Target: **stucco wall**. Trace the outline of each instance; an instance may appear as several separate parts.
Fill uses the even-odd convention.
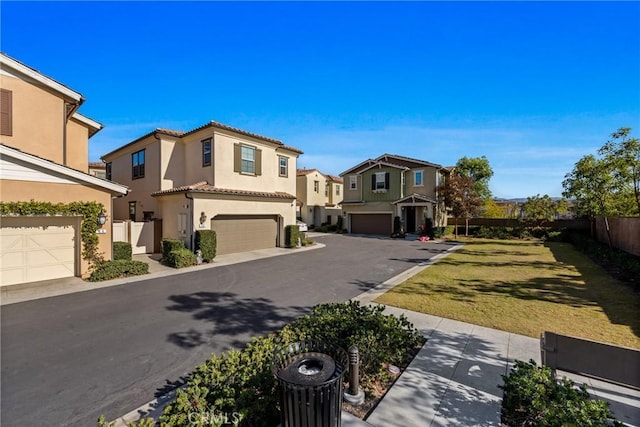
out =
[[[94,188],[82,185],[35,182],[24,181],[2,180],[0,184],[0,190],[2,194],[2,200],[8,202],[29,201],[32,199],[37,201],[57,203],[68,203],[76,201],[85,201],[89,202],[93,201],[101,203],[105,206],[107,215],[107,222],[102,228],[106,229],[106,234],[98,234],[99,242],[98,252],[104,253],[105,259],[111,259],[112,255],[111,238],[111,221],[113,217],[111,213],[111,194]],[[80,268],[82,276],[87,276],[89,272],[89,265],[87,261],[81,259]]]
[[[188,248],[191,241],[191,235],[197,229],[210,229],[210,220],[218,215],[276,215],[282,218],[280,232],[282,237],[286,225],[295,224],[295,201],[286,199],[278,200],[250,197],[231,197],[220,195],[198,194],[191,194],[193,201],[186,198],[184,193],[158,197],[158,203],[163,216],[163,238],[179,239],[184,240]],[[182,213],[187,216],[187,234],[183,235],[179,233],[179,217]],[[203,211],[207,219],[204,228],[199,228],[199,219]]]
[[[343,201],[358,201],[362,200],[363,193],[362,192],[362,176],[353,174],[357,177],[357,189],[351,189],[350,184],[350,175],[346,175],[343,177],[344,183],[343,189],[344,191]]]
[[[88,149],[89,131],[87,127],[72,119],[67,122],[67,150],[66,154],[67,160],[67,166],[84,172],[88,172]]]
[[[64,103],[62,99],[48,92],[18,78],[4,74],[0,74],[0,87],[12,91],[13,121],[13,136],[0,135],[0,141],[23,151],[58,163],[63,164]]]
[[[158,213],[157,201],[149,194],[160,189],[160,144],[154,137],[150,136],[134,146],[128,147],[111,156],[105,157],[105,161],[112,163],[112,181],[125,185],[133,190],[127,196],[114,199],[114,220],[129,220],[129,202],[136,201],[136,221],[143,221],[143,211],[154,211],[156,218],[161,218]],[[132,153],[145,149],[145,177],[133,180],[132,175]]]

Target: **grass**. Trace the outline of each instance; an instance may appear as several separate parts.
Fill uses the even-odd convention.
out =
[[[376,302],[538,338],[544,330],[572,336],[634,348],[640,348],[640,295],[612,277],[605,271],[567,243],[553,242],[476,239],[467,239],[463,247],[375,300]]]

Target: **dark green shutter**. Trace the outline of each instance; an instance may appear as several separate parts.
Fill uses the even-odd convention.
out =
[[[241,152],[241,148],[240,144],[235,144],[234,147],[234,172],[240,172],[242,171]]]
[[[262,151],[261,150],[256,148],[255,151],[255,160],[254,158],[255,164],[255,175],[261,175],[261,155]]]

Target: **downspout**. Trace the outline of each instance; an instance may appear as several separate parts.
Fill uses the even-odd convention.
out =
[[[189,234],[189,250],[190,248],[193,252],[193,201],[193,197],[190,197],[188,192],[185,192],[185,196],[189,201],[190,199],[189,206],[189,214],[188,218]]]

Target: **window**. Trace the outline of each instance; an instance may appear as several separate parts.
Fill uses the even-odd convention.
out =
[[[350,189],[353,190],[357,189],[357,177],[358,176],[354,175],[349,176],[349,177]]]
[[[287,177],[288,175],[288,161],[287,157],[279,156],[279,176],[282,177]]]
[[[135,221],[136,219],[136,201],[130,201],[129,204],[129,218],[131,221]]]
[[[385,190],[389,188],[389,173],[383,172],[379,172],[372,175],[372,190]]]
[[[340,194],[340,185],[338,184],[336,184],[336,196],[339,196]]]
[[[12,136],[12,91],[4,89],[0,89],[0,135]]]
[[[419,170],[421,171],[414,171],[414,185],[417,186],[422,186],[423,184],[423,171]]]
[[[319,193],[319,181],[315,180],[317,181],[314,181],[314,192]]]
[[[326,183],[325,186],[325,197],[328,197],[329,195],[329,191],[330,187],[329,183]]]
[[[95,171],[95,176],[99,178],[106,179],[106,172],[102,171]]]
[[[105,168],[105,178],[108,180],[112,180],[112,164],[111,162],[107,162]]]
[[[212,153],[211,138],[207,138],[209,139],[202,140],[202,163],[203,167],[211,166],[212,162]]]
[[[132,179],[144,178],[145,174],[145,150],[141,150],[132,154]]]
[[[257,176],[261,174],[261,150],[255,147],[238,143],[234,145],[234,171],[242,174],[253,175]]]

